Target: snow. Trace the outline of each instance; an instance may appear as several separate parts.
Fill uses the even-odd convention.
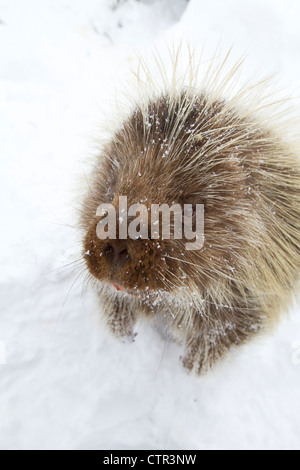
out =
[[[300,318],[297,304],[274,333],[251,343],[229,357],[206,377],[189,376],[179,365],[181,349],[163,336],[161,325],[139,324],[137,340],[132,344],[117,342],[106,330],[95,293],[85,288],[80,256],[81,248],[76,224],[75,209],[80,193],[75,183],[91,150],[91,140],[95,127],[110,109],[109,97],[115,86],[114,78],[116,70],[121,74],[134,60],[135,54],[171,38],[190,37],[200,50],[205,45],[211,51],[220,39],[225,48],[234,43],[234,54],[238,56],[248,51],[246,72],[261,70],[266,74],[278,71],[281,83],[287,94],[299,90],[300,6],[297,0],[212,0],[208,3],[201,0],[154,0],[150,1],[68,0],[0,0],[0,85],[1,173],[0,177],[1,207],[0,256],[2,268],[0,272],[1,311],[0,324],[0,449],[300,449]]]

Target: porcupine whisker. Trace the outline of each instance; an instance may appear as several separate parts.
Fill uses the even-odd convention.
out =
[[[83,309],[85,312],[84,298],[86,295],[90,282],[92,278],[91,274],[87,271],[84,279],[83,280],[82,285],[82,289],[81,296]]]
[[[43,221],[44,223],[48,223],[48,224],[61,226],[71,228],[78,231],[79,230],[82,228],[80,226],[70,225],[72,224],[62,223],[64,222],[60,223],[51,221]]]
[[[49,274],[62,271],[63,273],[66,269],[67,270],[79,267],[82,265],[84,265],[85,261],[81,258],[78,259],[64,265],[49,271],[44,274]]]
[[[82,275],[86,272],[86,268],[83,268],[77,276],[71,285],[66,296],[62,306],[60,310],[58,318],[56,324],[55,331],[57,327],[62,315],[64,308],[69,297],[76,283]]]

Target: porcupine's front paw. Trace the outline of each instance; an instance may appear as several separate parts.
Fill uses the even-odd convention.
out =
[[[201,351],[200,347],[193,346],[193,347],[188,348],[185,353],[184,357],[181,358],[182,365],[189,371],[200,375],[206,373],[209,368],[206,363],[204,358],[204,354]]]
[[[182,364],[186,369],[199,375],[203,375],[209,371],[220,357],[217,349],[211,347],[203,342],[203,338],[199,338],[194,340],[187,346],[184,357],[182,359]]]
[[[106,313],[108,320],[108,325],[113,334],[118,338],[122,339],[123,341],[134,342],[135,338],[137,334],[134,329],[136,322],[136,313],[133,309],[128,306],[117,300],[112,305],[111,304],[109,310],[106,306]]]

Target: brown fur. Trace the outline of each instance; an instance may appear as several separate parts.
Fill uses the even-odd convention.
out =
[[[186,355],[182,363],[189,369],[201,373],[211,366],[233,346],[243,343],[256,333],[274,322],[290,301],[291,293],[299,279],[300,255],[300,169],[299,160],[291,145],[283,140],[279,133],[261,122],[258,116],[250,116],[239,108],[239,102],[213,97],[191,88],[166,91],[137,105],[101,152],[92,175],[91,187],[84,201],[81,223],[84,230],[84,254],[89,271],[96,280],[110,327],[117,336],[133,336],[135,321],[139,315],[165,315],[176,333],[186,343]],[[185,251],[186,240],[99,240],[96,234],[96,226],[100,219],[95,214],[100,203],[110,202],[118,209],[118,196],[128,196],[128,205],[142,202],[150,208],[151,204],[200,203],[205,205],[205,245],[200,251]],[[127,250],[127,254],[122,264],[114,265],[107,254],[110,247]],[[114,291],[113,284],[122,287],[124,292]]]

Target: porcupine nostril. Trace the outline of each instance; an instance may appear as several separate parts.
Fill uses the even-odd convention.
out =
[[[115,253],[115,251],[112,245],[111,244],[107,244],[104,249],[104,254],[109,258],[113,258]]]
[[[118,246],[117,242],[115,243],[110,243],[106,245],[103,251],[105,255],[111,264],[113,264],[117,266],[123,266],[130,258],[130,256],[128,250],[125,245],[119,246]]]
[[[120,265],[124,265],[129,259],[130,258],[129,253],[127,248],[122,248],[119,252],[117,258],[117,263]]]

